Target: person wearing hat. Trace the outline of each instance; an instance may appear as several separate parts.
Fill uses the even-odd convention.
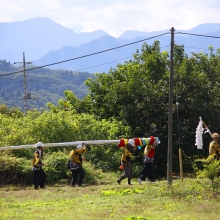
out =
[[[145,181],[146,178],[148,178],[150,182],[155,182],[155,177],[153,163],[154,158],[155,150],[157,146],[160,142],[159,139],[153,136],[150,136],[150,138],[146,138],[146,146],[144,152],[144,159],[143,157],[144,168],[141,172],[141,173],[138,179],[139,184],[142,184],[142,181]]]
[[[219,137],[218,133],[213,133],[212,136],[213,141],[210,143],[209,148],[209,158],[213,157],[218,160],[220,159],[220,147],[218,143]]]
[[[82,154],[83,154],[87,151],[86,146],[85,144],[79,145],[77,145],[76,149],[71,151],[70,156],[70,169],[72,173],[72,177],[71,184],[74,188],[76,184],[78,176],[79,176],[78,186],[82,186],[83,181],[85,176],[85,172],[82,167],[82,159],[83,161]]]
[[[34,153],[32,161],[32,169],[34,173],[33,179],[34,189],[43,188],[45,187],[46,177],[46,175],[42,167],[44,166],[43,161],[42,163],[43,155],[43,151],[44,147],[42,143],[43,142],[37,142],[36,147],[36,151]]]
[[[131,180],[133,176],[133,173],[131,161],[132,155],[136,150],[135,143],[133,139],[129,139],[128,143],[127,144],[123,149],[123,151],[121,159],[121,166],[118,168],[123,169],[124,169],[124,173],[121,176],[117,181],[117,182],[120,186],[121,181],[126,178],[128,178],[128,184],[131,185]]]

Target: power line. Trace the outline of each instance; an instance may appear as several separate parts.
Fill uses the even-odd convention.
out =
[[[62,82],[64,83],[60,82],[51,82],[53,81],[49,82],[45,82],[40,80],[41,81],[37,80],[30,80],[29,82],[35,83],[36,82],[47,83],[60,84],[74,85],[76,85],[72,83],[68,83]]]
[[[220,37],[216,36],[204,35],[200,34],[186,33],[182,32],[178,32],[174,34],[183,34],[188,35],[199,36],[203,37],[216,38],[220,38]]]
[[[131,56],[129,57],[128,57],[114,61],[113,61],[106,63],[94,66],[81,69],[77,70],[72,70],[75,72],[77,72],[83,70],[92,68],[104,65],[115,62],[126,59],[133,57]],[[73,83],[66,83],[52,82],[44,82],[40,80],[30,80],[30,82],[36,82],[47,83],[62,84],[68,84],[66,85],[70,84],[73,85]],[[51,76],[48,76],[45,78],[49,77]],[[53,76],[56,74],[51,75]],[[62,72],[61,74],[63,74]],[[56,75],[58,75],[57,73]]]
[[[94,66],[81,69],[75,70],[72,71],[77,72],[83,70],[92,68],[104,65],[115,62],[122,60],[124,60],[132,57],[134,56],[130,56],[122,59],[117,60],[102,64]],[[30,80],[30,82],[38,82],[47,83],[62,84],[72,85],[74,83],[67,83],[63,82],[65,83],[53,82],[44,82],[41,80]],[[161,47],[161,48],[170,47],[168,46],[163,46],[165,47]],[[59,75],[57,74],[53,74],[52,76],[57,75]],[[59,74],[63,74],[64,73],[59,73]],[[49,77],[51,76],[47,76],[46,78]]]
[[[205,50],[209,50],[206,48],[200,48],[192,47],[184,46],[184,48],[189,48],[196,49]]]
[[[72,70],[74,72],[78,72],[82,70],[88,69],[100,66],[112,63],[122,60],[125,60],[129,58],[131,58],[134,56],[131,56],[117,60],[101,64],[93,66],[87,67],[82,69]],[[45,76],[44,74],[44,78],[51,77],[51,76],[65,74],[64,72],[60,73],[55,74],[57,73],[54,74],[54,73],[51,75]],[[168,47],[169,49],[169,45],[165,46],[160,48],[164,48]],[[36,82],[43,82],[41,81],[33,81]],[[5,79],[9,79],[7,78],[2,78]],[[55,82],[51,82],[52,83],[57,83]],[[15,80],[17,79],[13,79],[11,80]],[[59,83],[57,84],[61,84],[63,83]],[[47,82],[47,83],[51,83],[49,82]],[[66,84],[65,82],[64,84]]]
[[[102,53],[117,49],[128,46],[134,44],[145,41],[151,39],[161,36],[168,34],[170,33],[168,32],[165,33],[151,37],[137,41],[126,44],[119,46],[104,50],[100,51],[85,55],[70,59],[62,61],[49,64],[41,66],[28,69],[25,70],[28,71],[41,68],[54,65],[62,63],[71,61],[87,57]],[[2,75],[0,75],[0,77],[3,76],[10,75],[22,72],[23,71],[17,71],[15,72],[9,73]]]
[[[168,34],[170,33],[168,32],[165,33],[151,37],[137,41],[126,44],[116,47],[111,48],[106,50],[99,51],[94,53],[85,55],[70,59],[62,61],[49,64],[37,67],[26,69],[26,71],[34,70],[37,69],[41,68],[58,64],[75,60],[83,58],[90,56],[96,55],[97,54],[106,52],[120,48],[134,44],[141,42],[158,37]],[[213,38],[220,38],[220,37],[216,36],[206,35],[197,34],[181,32],[177,32],[173,34],[181,34],[197,36]],[[5,76],[14,74],[24,72],[22,71],[18,71],[14,72],[1,75],[0,76]]]

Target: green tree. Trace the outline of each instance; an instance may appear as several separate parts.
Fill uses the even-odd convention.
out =
[[[152,47],[144,43],[141,52],[137,51],[133,56],[133,60],[126,62],[122,65],[118,65],[116,69],[112,69],[107,73],[97,74],[95,79],[90,79],[85,82],[90,91],[90,99],[91,107],[90,111],[94,114],[102,118],[115,118],[121,121],[125,124],[130,125],[132,129],[132,135],[138,137],[153,135],[160,137],[162,143],[156,156],[160,161],[155,163],[157,169],[165,173],[166,171],[167,133],[168,133],[167,124],[168,103],[169,99],[169,79],[170,65],[168,51],[160,52],[159,42],[155,41]],[[174,50],[174,91],[173,114],[173,154],[174,158],[173,162],[174,172],[178,172],[179,168],[178,155],[178,150],[180,146],[183,151],[184,169],[187,172],[192,172],[191,163],[196,155],[206,156],[208,152],[207,148],[203,151],[198,151],[195,146],[195,131],[200,116],[213,127],[210,127],[213,132],[220,130],[220,128],[216,120],[219,116],[220,94],[219,79],[220,73],[219,50],[214,54],[210,46],[210,54],[200,53],[193,53],[190,58],[184,51],[184,46],[179,45],[175,45]],[[210,137],[207,133],[204,137],[204,142],[207,147]]]

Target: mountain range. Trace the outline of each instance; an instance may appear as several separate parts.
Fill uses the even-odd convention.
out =
[[[133,53],[138,49],[140,50],[143,43],[151,44],[156,40],[160,40],[161,50],[169,50],[170,40],[170,29],[166,29],[162,31],[144,32],[129,30],[123,33],[117,38],[110,36],[106,31],[98,30],[88,33],[84,32],[80,33],[76,33],[72,30],[62,26],[48,18],[33,18],[25,21],[13,22],[10,23],[0,22],[0,60],[4,60],[13,62],[23,62],[23,52],[25,52],[26,61],[32,61],[34,66],[41,66],[48,65],[48,68],[55,69],[63,69],[77,71],[86,71],[91,73],[98,72],[107,72],[111,67],[114,68],[118,63],[122,63],[131,58]],[[207,52],[208,47],[211,45],[216,49],[220,48],[220,39],[206,36],[215,36],[220,37],[220,23],[208,23],[201,24],[189,30],[175,30],[175,44],[184,45],[186,53],[190,55],[193,52],[199,52],[203,51]],[[55,65],[49,65],[49,64],[59,63]],[[118,48],[113,50],[112,48]],[[101,53],[101,51],[106,51]]]

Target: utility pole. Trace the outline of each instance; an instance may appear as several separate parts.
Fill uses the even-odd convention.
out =
[[[173,128],[172,124],[173,118],[173,62],[174,44],[174,27],[172,27],[170,31],[171,31],[171,40],[170,59],[170,72],[169,91],[169,106],[168,125],[168,145],[167,164],[167,178],[168,184],[171,184],[172,182],[172,132]]]
[[[33,63],[31,62],[25,62],[25,54],[23,51],[23,62],[14,62],[14,64],[21,63],[23,64],[23,71],[24,73],[23,78],[24,94],[23,98],[24,108],[24,112],[26,115],[27,111],[27,103],[28,95],[26,89],[27,88],[26,85],[27,80],[26,79],[26,65]]]

